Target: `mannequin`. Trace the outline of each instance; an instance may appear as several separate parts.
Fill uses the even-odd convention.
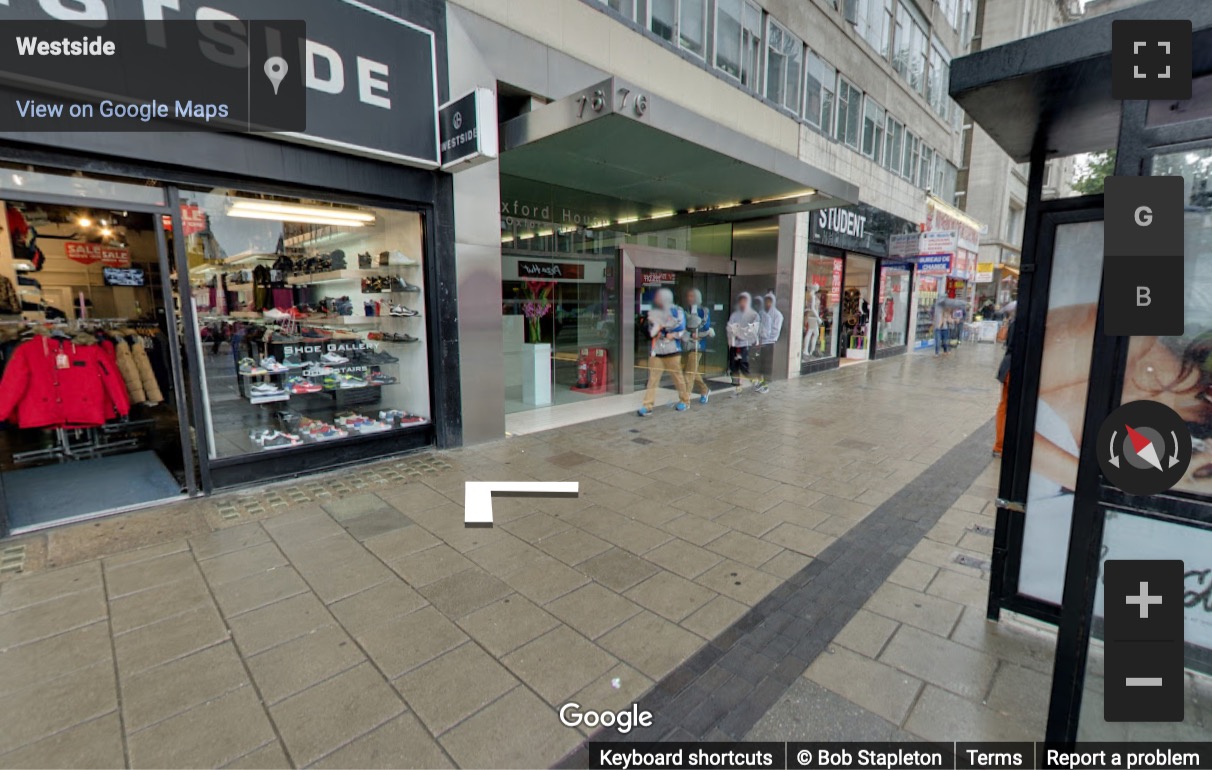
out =
[[[818,301],[819,286],[812,283],[805,306],[803,327],[804,331],[802,353],[802,358],[806,360],[812,358],[816,351],[821,323],[821,317],[817,307]]]

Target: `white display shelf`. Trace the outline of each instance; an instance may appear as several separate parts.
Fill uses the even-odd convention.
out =
[[[282,393],[269,396],[257,396],[249,395],[248,399],[250,403],[256,405],[258,404],[289,401],[291,393],[287,392]]]
[[[316,284],[353,281],[359,281],[363,278],[379,275],[392,275],[391,270],[420,266],[411,266],[394,265],[385,267],[363,268],[351,268],[300,275],[291,275],[286,278],[289,285],[303,286]]]

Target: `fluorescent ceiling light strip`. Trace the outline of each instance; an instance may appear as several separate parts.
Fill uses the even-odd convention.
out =
[[[375,221],[375,215],[371,212],[353,209],[311,206],[270,201],[261,201],[246,199],[230,199],[230,211],[253,211],[299,217],[321,217],[329,219],[367,223]]]
[[[347,227],[362,227],[364,222],[309,215],[276,213],[248,210],[231,209],[228,213],[229,216],[240,218],[295,222],[313,224],[320,224]]]

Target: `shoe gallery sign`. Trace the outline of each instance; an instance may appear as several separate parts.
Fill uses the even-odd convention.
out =
[[[223,26],[224,21],[303,21],[307,27],[301,53],[286,58],[303,66],[288,68],[283,85],[293,78],[302,78],[306,103],[306,127],[303,131],[263,134],[340,151],[428,168],[440,166],[435,33],[430,29],[357,0],[225,0],[0,0],[0,21],[65,21],[64,34],[70,37],[106,35],[106,21],[200,22],[197,46],[247,62],[254,84],[269,83],[263,71],[266,62],[248,62],[248,51],[257,52],[261,42],[244,38],[252,27],[236,24]],[[148,44],[164,47],[162,27],[148,24]],[[249,100],[272,102],[273,96],[252,88]],[[434,1],[434,19],[444,13]]]

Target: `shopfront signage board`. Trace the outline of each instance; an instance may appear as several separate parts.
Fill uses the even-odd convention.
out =
[[[919,275],[926,275],[945,276],[950,274],[952,266],[952,255],[948,254],[942,254],[940,255],[930,255],[918,257],[916,262]]]
[[[926,255],[954,254],[956,247],[956,231],[933,231],[931,232],[924,232],[920,234],[918,254]]]
[[[440,141],[442,169],[449,171],[461,171],[496,158],[498,154],[498,143],[495,94],[489,88],[477,88],[442,106],[439,111]]]
[[[517,277],[525,279],[584,279],[584,265],[578,263],[517,261]]]
[[[349,153],[427,168],[439,166],[437,54],[434,31],[356,0],[177,0],[173,2],[113,3],[90,0],[83,2],[0,3],[0,22],[14,20],[58,20],[87,24],[89,32],[103,32],[104,26],[90,23],[114,20],[172,21],[221,18],[225,14],[241,20],[303,20],[306,25],[303,77],[306,94],[306,129],[302,131],[260,134]]]

